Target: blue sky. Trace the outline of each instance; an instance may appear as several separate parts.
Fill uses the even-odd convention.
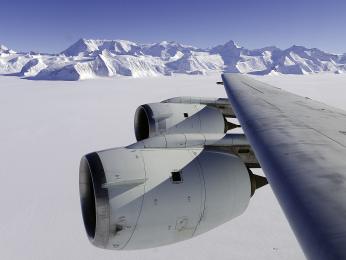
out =
[[[326,1],[266,0],[241,1],[225,0],[196,1],[192,0],[173,0],[169,1],[161,0],[93,0],[62,0],[58,1],[48,0],[0,0],[0,43],[13,49],[25,51],[32,50],[44,52],[59,52],[66,48],[80,38],[117,39],[125,39],[143,43],[157,42],[164,40],[172,40],[201,47],[208,47],[223,43],[231,39],[243,46],[249,48],[256,48],[271,45],[275,45],[281,48],[286,48],[294,44],[309,47],[317,47],[324,50],[337,53],[346,53],[346,1],[330,0]]]

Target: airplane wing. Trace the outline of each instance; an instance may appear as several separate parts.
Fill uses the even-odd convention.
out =
[[[334,108],[308,98],[299,96],[239,74],[223,74],[222,76],[227,94],[233,109],[280,204],[307,258],[312,259],[346,259],[346,111]]]

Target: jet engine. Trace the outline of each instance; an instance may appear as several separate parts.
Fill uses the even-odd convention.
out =
[[[170,103],[152,103],[139,106],[136,111],[134,122],[135,135],[138,142],[144,139],[165,133],[169,134],[186,133],[225,133],[229,130],[238,126],[227,121],[221,110],[210,106],[198,104]]]
[[[245,210],[253,193],[254,180],[242,161],[235,155],[198,148],[184,149],[138,149],[118,148],[89,154],[82,158],[80,166],[80,180],[79,184],[83,218],[89,240],[96,246],[109,249],[140,249],[154,247],[173,243],[194,237],[218,226],[242,214]]]

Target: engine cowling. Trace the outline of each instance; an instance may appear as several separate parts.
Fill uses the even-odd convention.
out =
[[[232,107],[231,106],[227,98],[219,98],[201,97],[183,96],[179,96],[181,97],[176,97],[167,99],[162,101],[162,103],[173,103],[194,104],[202,104],[216,108],[222,112],[224,116],[234,118],[236,117]]]
[[[139,106],[136,111],[134,121],[135,135],[138,142],[144,139],[165,133],[169,134],[186,133],[224,133],[230,129],[231,125],[225,118],[222,112],[216,108],[198,104],[161,103],[152,103]]]
[[[103,248],[122,250],[149,248],[177,242],[199,235],[242,214],[247,207],[251,196],[251,180],[248,170],[238,157],[230,154],[200,149],[136,149],[118,148],[85,155],[81,160],[79,177],[80,195],[84,224],[90,241],[96,246]]]

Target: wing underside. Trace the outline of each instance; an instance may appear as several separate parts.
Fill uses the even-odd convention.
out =
[[[282,90],[239,74],[225,74],[222,76],[229,100],[259,161],[280,204],[306,255],[310,259],[346,259],[346,112],[306,98]]]

